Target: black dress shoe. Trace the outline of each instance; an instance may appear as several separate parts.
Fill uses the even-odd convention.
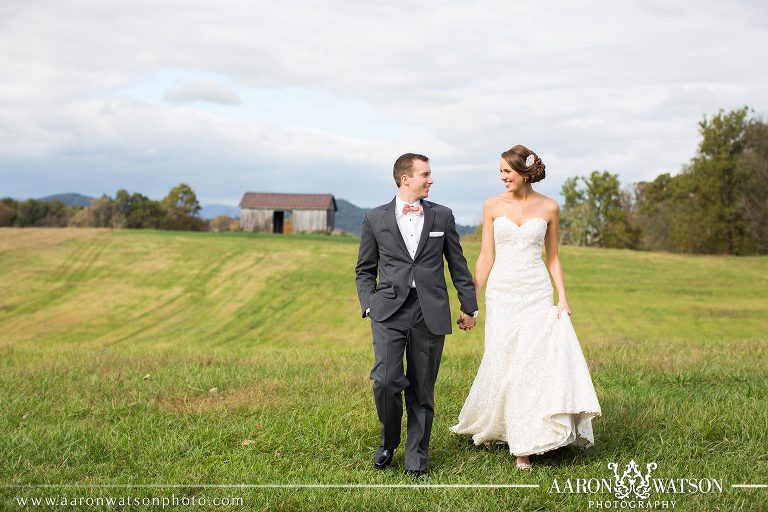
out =
[[[406,474],[410,475],[411,476],[415,479],[426,479],[428,475],[427,474],[427,470],[425,469],[423,470],[405,470]]]
[[[393,459],[393,450],[384,449],[383,447],[379,447],[375,455],[374,460],[374,466],[378,469],[384,469],[390,465]]]

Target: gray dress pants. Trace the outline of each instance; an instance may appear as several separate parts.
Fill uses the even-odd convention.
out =
[[[428,448],[434,412],[434,388],[438,373],[445,336],[432,334],[425,324],[416,290],[412,287],[402,307],[392,316],[382,323],[371,320],[375,361],[370,377],[373,381],[374,398],[380,423],[381,446],[391,450],[398,446],[401,438],[402,395],[404,391],[407,414],[407,433],[404,464],[406,470],[427,470]],[[403,358],[404,354],[408,368],[404,371]]]

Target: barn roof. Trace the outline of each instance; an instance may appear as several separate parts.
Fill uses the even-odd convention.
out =
[[[312,209],[321,209],[326,210],[332,207],[333,211],[337,211],[335,199],[332,194],[298,194],[246,192],[243,196],[240,202],[240,208],[261,209],[284,209],[289,210]]]

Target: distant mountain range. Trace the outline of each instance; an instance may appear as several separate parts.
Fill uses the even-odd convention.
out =
[[[229,217],[236,218],[240,218],[240,208],[232,206],[212,204],[214,205],[207,205],[202,207],[199,213],[200,217],[209,220],[221,215],[225,215]]]
[[[343,199],[336,199],[338,210],[336,214],[336,227],[346,231],[360,235],[363,216],[364,212],[370,210],[370,208],[361,208]],[[456,228],[460,236],[470,233],[476,230],[477,226],[473,226],[457,224]]]
[[[95,198],[76,193],[65,193],[47,196],[39,199],[39,200],[47,202],[58,200],[70,207],[78,206],[85,207],[90,206],[91,200]],[[202,206],[199,213],[201,218],[208,219],[212,219],[220,215],[225,215],[236,218],[239,218],[240,211],[239,207],[213,204],[211,205]]]
[[[362,215],[371,208],[361,208],[343,199],[335,198],[338,210],[336,214],[336,227],[345,231],[361,235]],[[227,205],[213,204],[202,206],[199,214],[201,218],[210,220],[220,215],[224,215],[235,218],[239,218],[241,208]],[[44,197],[39,200],[49,202],[55,200],[60,200],[67,206],[78,206],[87,207],[94,198],[75,193],[64,193]],[[456,228],[460,236],[473,232],[478,227],[457,224]]]
[[[359,235],[361,234],[362,226],[363,214],[371,208],[361,208],[343,199],[336,198],[336,204],[338,209],[335,218],[335,224],[336,228]]]
[[[90,201],[95,198],[76,193],[63,193],[39,198],[40,201],[49,202],[56,200],[61,201],[65,206],[72,207],[76,206],[85,207],[90,206]]]

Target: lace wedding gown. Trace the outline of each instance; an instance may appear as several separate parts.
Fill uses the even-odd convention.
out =
[[[590,447],[594,442],[591,419],[602,414],[586,363],[569,317],[565,311],[558,320],[548,272],[541,258],[547,224],[546,219],[534,217],[519,226],[506,217],[496,217],[493,222],[496,256],[486,287],[485,350],[477,375],[459,417],[459,423],[451,428],[456,433],[471,436],[475,444],[507,443],[512,454],[519,456],[538,454],[572,443],[581,447]]]

